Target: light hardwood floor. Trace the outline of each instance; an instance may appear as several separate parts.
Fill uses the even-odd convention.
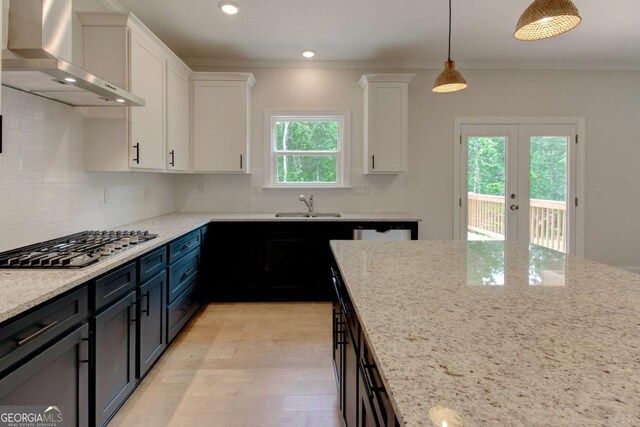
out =
[[[331,341],[331,305],[326,303],[230,303],[208,305],[198,313],[139,386],[112,421],[109,426],[165,426],[252,427],[272,426],[283,427],[340,427],[336,385],[332,364]]]

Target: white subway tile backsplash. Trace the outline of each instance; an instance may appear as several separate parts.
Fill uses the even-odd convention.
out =
[[[0,156],[0,251],[49,239],[87,229],[103,229],[175,211],[175,188],[173,176],[150,173],[88,173],[84,171],[83,158],[83,128],[85,119],[80,109],[67,106],[8,88],[2,86],[3,140],[3,151]],[[104,188],[109,188],[112,195],[109,203],[104,203]]]

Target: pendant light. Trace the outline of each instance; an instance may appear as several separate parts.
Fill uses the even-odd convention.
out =
[[[532,4],[526,9],[518,21],[514,35],[516,39],[525,41],[540,40],[556,36],[569,31],[579,25],[582,19],[580,16],[577,8],[571,0],[534,0]]]
[[[432,91],[436,93],[448,93],[460,91],[468,87],[468,84],[460,72],[455,69],[455,62],[451,60],[451,29],[452,15],[451,0],[449,0],[449,27],[448,50],[448,59],[445,63],[445,70],[439,74],[434,83]]]

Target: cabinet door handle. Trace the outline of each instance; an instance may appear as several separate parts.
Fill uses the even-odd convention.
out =
[[[41,328],[27,337],[25,338],[17,338],[17,346],[20,347],[28,343],[29,342],[45,333],[52,328],[58,324],[58,321],[54,321],[46,325],[41,326]]]
[[[147,317],[151,316],[150,315],[150,291],[148,291],[143,294],[142,298],[146,298],[146,309],[142,310],[141,309],[141,314],[146,314]]]
[[[137,320],[137,318],[131,314],[134,313],[135,313],[136,304],[138,303],[134,302],[128,307],[128,316],[130,320],[129,324],[135,323]]]
[[[373,399],[373,392],[386,392],[385,388],[380,386],[375,385],[371,376],[370,369],[377,369],[376,364],[369,364],[365,363],[361,358],[360,361],[360,366],[362,367],[363,375],[366,391],[370,399]]]
[[[136,155],[133,160],[136,164],[139,164],[140,162],[140,143],[138,142],[133,146],[136,151]]]
[[[243,156],[244,155],[240,154],[240,170],[244,169],[243,168]]]
[[[93,332],[90,331],[89,334],[88,338],[82,338],[82,341],[86,342],[88,346],[88,349],[87,354],[88,358],[85,360],[80,360],[81,363],[88,363],[89,367],[89,369],[93,369],[93,364],[92,347],[93,341],[92,343]]]
[[[372,169],[375,169],[375,155],[372,155]]]
[[[170,153],[171,157],[170,166],[175,167],[175,150],[171,150]]]

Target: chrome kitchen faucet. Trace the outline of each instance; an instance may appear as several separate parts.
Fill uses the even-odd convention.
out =
[[[310,195],[308,201],[304,194],[299,196],[299,201],[300,201],[304,202],[308,209],[310,214],[313,213],[313,198],[314,198],[313,194],[311,195]]]

